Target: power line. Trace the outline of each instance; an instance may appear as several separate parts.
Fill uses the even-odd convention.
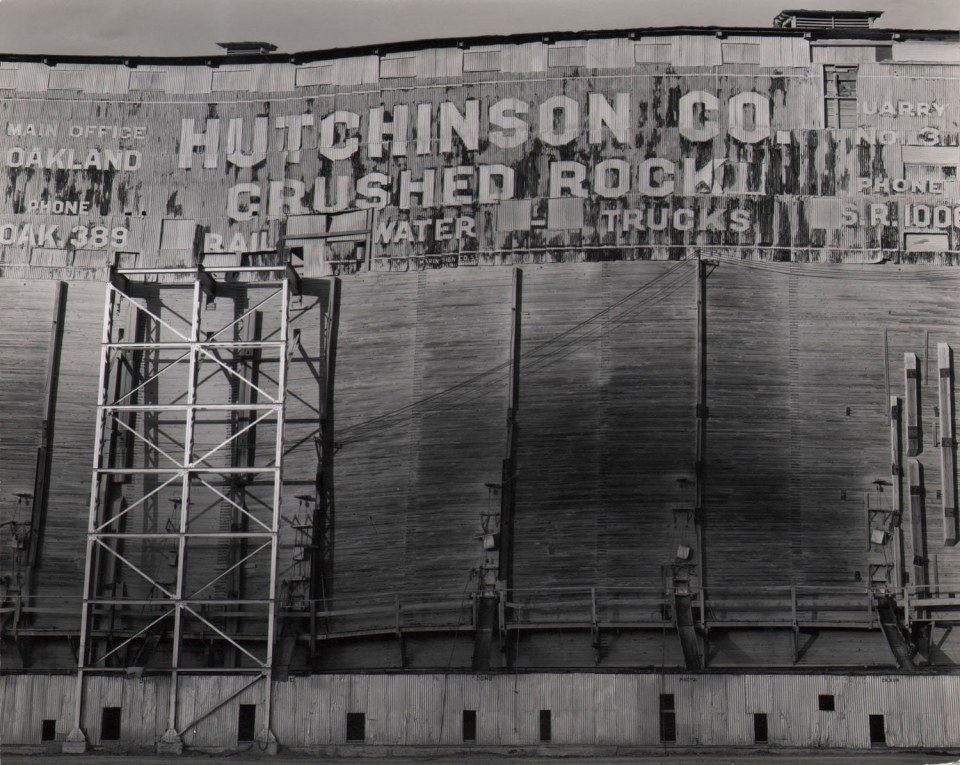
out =
[[[508,370],[510,364],[508,360],[447,388],[406,405],[346,428],[340,434],[342,438],[353,436],[356,440],[358,432],[362,433],[372,426],[387,420],[392,420],[414,409],[473,385],[493,375]],[[687,261],[679,261],[675,266],[663,272],[617,301],[555,336],[534,347],[523,355],[527,358],[538,359],[538,353],[567,337],[581,328],[594,322],[640,294],[656,286],[658,282],[666,279],[683,267]]]
[[[847,266],[827,264],[814,264],[780,263],[769,261],[744,260],[721,255],[715,256],[721,263],[735,265],[755,270],[804,278],[830,279],[835,281],[850,282],[902,281],[916,283],[945,282],[954,282],[960,279],[960,269],[923,269],[893,272],[876,266],[861,270],[854,270],[856,266]]]

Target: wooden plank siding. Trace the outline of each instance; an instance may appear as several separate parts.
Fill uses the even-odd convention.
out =
[[[734,582],[783,583],[804,576],[798,500],[796,483],[790,479],[798,445],[790,434],[804,415],[790,404],[796,377],[791,374],[792,328],[789,294],[794,282],[786,275],[757,272],[745,280],[743,269],[723,263],[707,277],[707,391],[709,414],[707,421],[704,514],[705,567],[708,588]],[[801,497],[811,487],[800,484]]]
[[[51,282],[38,285],[36,290],[28,288],[25,283],[12,280],[0,280],[0,358],[3,364],[3,382],[0,386],[0,485],[0,506],[3,520],[30,524],[33,493],[44,401],[45,362],[50,344],[54,305],[55,284]],[[0,533],[0,558],[5,575],[13,575],[14,566],[11,527],[7,526]]]
[[[868,576],[868,564],[892,556],[891,544],[864,552],[862,495],[869,492],[879,508],[893,499],[873,482],[890,474],[887,380],[899,395],[897,362],[908,347],[922,355],[939,341],[959,341],[948,320],[957,302],[950,284],[859,268],[843,281],[827,267],[797,266],[771,273],[724,261],[708,278],[708,402],[705,543],[707,584],[851,584]],[[694,285],[692,263],[607,264],[527,267],[522,322],[515,559],[516,587],[633,585],[656,586],[688,529],[684,514],[693,466]],[[344,282],[334,404],[336,422],[334,588],[338,600],[390,591],[472,592],[470,574],[480,561],[480,514],[500,503],[487,484],[497,484],[504,441],[510,298],[509,270],[359,276]],[[69,284],[48,519],[37,579],[39,594],[78,596],[87,508],[102,285]],[[317,383],[322,295],[295,300],[291,327],[299,330],[303,351],[292,351],[283,515],[304,513],[296,494],[314,490]],[[960,570],[932,520],[941,514],[939,449],[920,454],[926,488],[924,538],[942,585],[960,580]],[[47,315],[12,299],[11,333],[48,341]],[[220,327],[242,310],[229,291],[203,311],[207,327]],[[152,519],[146,509],[129,514],[134,529],[162,528],[172,511],[168,496],[160,495]],[[203,364],[203,396],[221,400],[234,395],[225,374]],[[173,323],[183,318],[186,296],[167,292],[152,306]],[[178,415],[161,419],[158,440],[165,449],[181,447]],[[210,447],[229,433],[222,420],[200,423],[198,446]],[[293,528],[283,524],[281,570],[296,575]],[[136,553],[161,579],[170,557],[145,546]],[[182,385],[172,372],[159,378],[150,396],[175,398]],[[936,356],[921,386],[925,401],[937,401]],[[40,388],[5,374],[4,395]],[[247,574],[252,591],[266,585],[261,566]],[[35,431],[5,425],[5,439]],[[266,292],[256,287],[242,300],[249,306]],[[889,370],[884,370],[883,326],[887,326]],[[125,492],[132,500],[144,487],[131,483]],[[194,561],[216,560],[197,546]],[[144,451],[137,443],[133,458],[143,465]],[[29,414],[8,405],[5,417]],[[906,520],[905,547],[914,546]],[[42,377],[42,353],[33,374]]]
[[[438,587],[449,592],[473,591],[470,574],[480,562],[480,514],[490,509],[486,483],[498,483],[505,432],[506,374],[509,338],[510,272],[427,273],[402,279],[401,289],[385,301],[377,288],[381,280],[373,277],[346,283],[342,299],[334,406],[341,448],[335,458],[337,506],[334,590],[338,598],[389,590],[430,591]]]
[[[80,597],[84,566],[84,542],[88,516],[90,476],[95,419],[94,408],[99,370],[99,341],[102,327],[104,286],[99,283],[75,283],[68,284],[55,417],[56,426],[52,445],[49,502],[44,532],[45,543],[40,553],[36,590],[38,596],[55,596]]]

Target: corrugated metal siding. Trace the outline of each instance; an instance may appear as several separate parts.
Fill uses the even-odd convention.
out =
[[[76,677],[72,675],[5,675],[0,678],[0,742],[6,744],[39,745],[41,741],[42,721],[51,719],[56,721],[56,741],[63,741],[72,728],[73,721]]]
[[[893,57],[894,61],[915,62],[960,62],[960,46],[954,43],[939,43],[916,41],[905,41],[893,43]]]
[[[628,675],[581,673],[544,674],[517,675],[313,675],[273,684],[274,709],[270,727],[282,746],[295,750],[347,744],[345,738],[346,712],[363,712],[366,718],[365,745],[386,746],[461,745],[461,714],[464,709],[477,710],[477,746],[539,746],[539,710],[552,711],[552,745],[659,746],[659,694],[674,694],[678,746],[753,746],[753,713],[768,714],[769,748],[869,748],[868,715],[883,714],[888,747],[944,748],[960,746],[960,735],[952,722],[960,711],[960,678],[948,676],[870,675]],[[152,747],[165,730],[169,686],[163,678],[89,677],[84,700],[84,730],[91,745],[101,746],[99,726],[103,706],[122,707],[121,745],[132,748]],[[73,675],[10,675],[0,678],[0,701],[4,710],[17,710],[0,721],[5,746],[38,744],[42,719],[56,719],[58,741],[64,738],[72,723]],[[261,732],[264,687],[261,681],[182,734],[186,746],[208,750],[236,748],[238,704],[258,704],[257,733]],[[249,676],[185,676],[181,679],[179,725],[185,726],[251,681]],[[835,712],[818,711],[818,694],[834,695]]]
[[[180,703],[177,716],[177,729],[181,734],[184,746],[210,748],[231,748],[237,746],[237,729],[239,704],[258,705],[254,730],[258,736],[266,723],[263,717],[265,686],[262,680],[244,691],[227,703],[221,703],[251,682],[251,676],[222,676],[214,678],[199,676],[183,676],[180,681]],[[194,725],[190,725],[204,714],[208,715]]]
[[[179,68],[165,82],[164,91],[173,94],[234,90],[257,92],[286,92],[298,87],[332,83],[345,86],[377,82],[380,62],[408,58],[417,60],[410,67],[411,75],[427,81],[437,77],[459,77],[465,71],[490,71],[489,63],[476,69],[476,58],[484,54],[478,50],[463,51],[455,46],[365,58],[374,66],[370,74],[357,77],[357,67],[346,58],[295,65],[276,62],[260,64],[222,65],[217,68],[203,67]],[[739,35],[732,35],[719,40],[712,35],[677,35],[663,40],[667,44],[676,41],[674,64],[681,66],[712,66],[738,59],[722,56],[722,46],[759,45],[759,63],[764,66],[806,66],[812,63],[872,62],[878,60],[878,46],[892,50],[894,62],[960,62],[960,54],[955,44],[936,41],[899,41],[871,44],[810,42],[803,38]],[[76,65],[65,64],[52,68],[42,64],[15,64],[1,67],[12,72],[34,70],[37,74],[14,78],[7,87],[24,92],[43,92],[52,75],[52,89],[79,90],[90,93],[121,93],[142,89],[143,76],[136,71],[115,64],[87,65],[79,77],[68,72]],[[566,64],[546,62],[549,56],[566,56],[570,53],[547,53],[548,47],[542,43],[521,43],[498,46],[509,60],[502,71],[544,71],[546,66],[583,65],[600,70],[634,66],[632,40],[616,37],[586,40],[564,40],[549,44],[552,52],[563,48],[586,49],[579,61]],[[330,78],[315,79],[316,70],[329,69],[337,72]],[[657,37],[644,37],[641,44],[656,43]],[[248,72],[246,77],[237,78],[240,68]],[[661,60],[643,56],[636,61]],[[398,65],[387,63],[388,72]]]

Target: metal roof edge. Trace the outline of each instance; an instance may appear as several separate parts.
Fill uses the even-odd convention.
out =
[[[924,40],[934,42],[960,42],[960,30],[923,30],[875,28],[863,29],[803,29],[772,27],[664,27],[518,33],[505,35],[487,35],[468,37],[431,38],[286,53],[278,52],[255,54],[168,56],[52,54],[0,54],[1,62],[34,62],[52,65],[61,63],[116,64],[129,66],[152,65],[179,65],[214,66],[244,63],[304,63],[342,58],[414,51],[430,48],[474,46],[582,39],[605,39],[634,36],[693,35],[742,35],[776,37],[804,37],[821,40]]]

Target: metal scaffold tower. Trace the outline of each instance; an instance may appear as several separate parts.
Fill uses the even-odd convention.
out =
[[[178,692],[184,673],[227,672],[252,676],[242,691],[260,682],[265,713],[258,738],[264,746],[276,746],[270,728],[270,682],[277,625],[278,562],[290,297],[300,293],[300,277],[289,265],[218,268],[116,270],[106,286],[86,549],[74,727],[68,739],[74,750],[85,748],[83,699],[85,683],[92,674],[146,672],[170,677],[166,732],[157,748],[170,753],[182,750],[181,735],[194,724],[178,711]]]

